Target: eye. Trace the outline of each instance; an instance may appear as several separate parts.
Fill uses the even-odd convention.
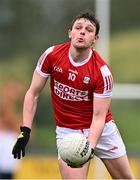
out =
[[[75,29],[79,30],[79,29],[83,28],[82,27],[78,25],[79,26],[75,26]]]
[[[89,32],[93,32],[95,31],[91,28],[87,28],[87,31]]]

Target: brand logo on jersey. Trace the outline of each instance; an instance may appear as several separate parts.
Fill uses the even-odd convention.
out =
[[[65,100],[74,101],[89,101],[88,95],[88,91],[84,91],[73,88],[67,85],[61,83],[55,80],[54,81],[54,93],[61,98]]]
[[[73,73],[78,75],[78,71],[76,70],[68,69],[69,72]]]
[[[85,76],[83,80],[83,83],[88,84],[90,80],[90,78],[86,76]]]
[[[54,71],[61,73],[63,73],[63,71],[61,67],[54,66]]]

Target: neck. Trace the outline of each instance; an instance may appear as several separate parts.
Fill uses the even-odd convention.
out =
[[[72,58],[75,62],[81,62],[88,58],[88,57],[90,53],[90,48],[86,49],[81,49],[83,48],[79,49],[81,48],[77,49],[79,48],[75,48],[72,46],[70,46],[70,54]]]

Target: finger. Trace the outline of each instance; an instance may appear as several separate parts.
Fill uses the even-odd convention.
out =
[[[25,155],[25,148],[23,148],[22,151],[22,157],[26,156]]]
[[[12,154],[15,154],[17,147],[15,144],[12,150]]]
[[[75,165],[66,164],[70,167],[73,168],[79,168],[83,167],[84,164],[78,165],[77,166]]]
[[[15,148],[13,148],[12,153],[14,156],[15,152]]]
[[[20,150],[17,154],[19,160],[21,158],[21,154]]]
[[[76,168],[76,166],[67,164],[68,166],[72,168]]]
[[[15,159],[17,158],[17,154],[15,146],[12,151],[12,154]]]
[[[14,155],[14,159],[18,158],[17,157],[17,154],[16,153],[12,154]]]

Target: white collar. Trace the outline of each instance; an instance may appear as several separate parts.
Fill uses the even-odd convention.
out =
[[[90,52],[87,58],[84,60],[80,62],[75,62],[72,58],[70,52],[69,50],[69,59],[72,65],[76,67],[81,66],[87,63],[90,59],[92,55],[92,50],[90,50]]]

